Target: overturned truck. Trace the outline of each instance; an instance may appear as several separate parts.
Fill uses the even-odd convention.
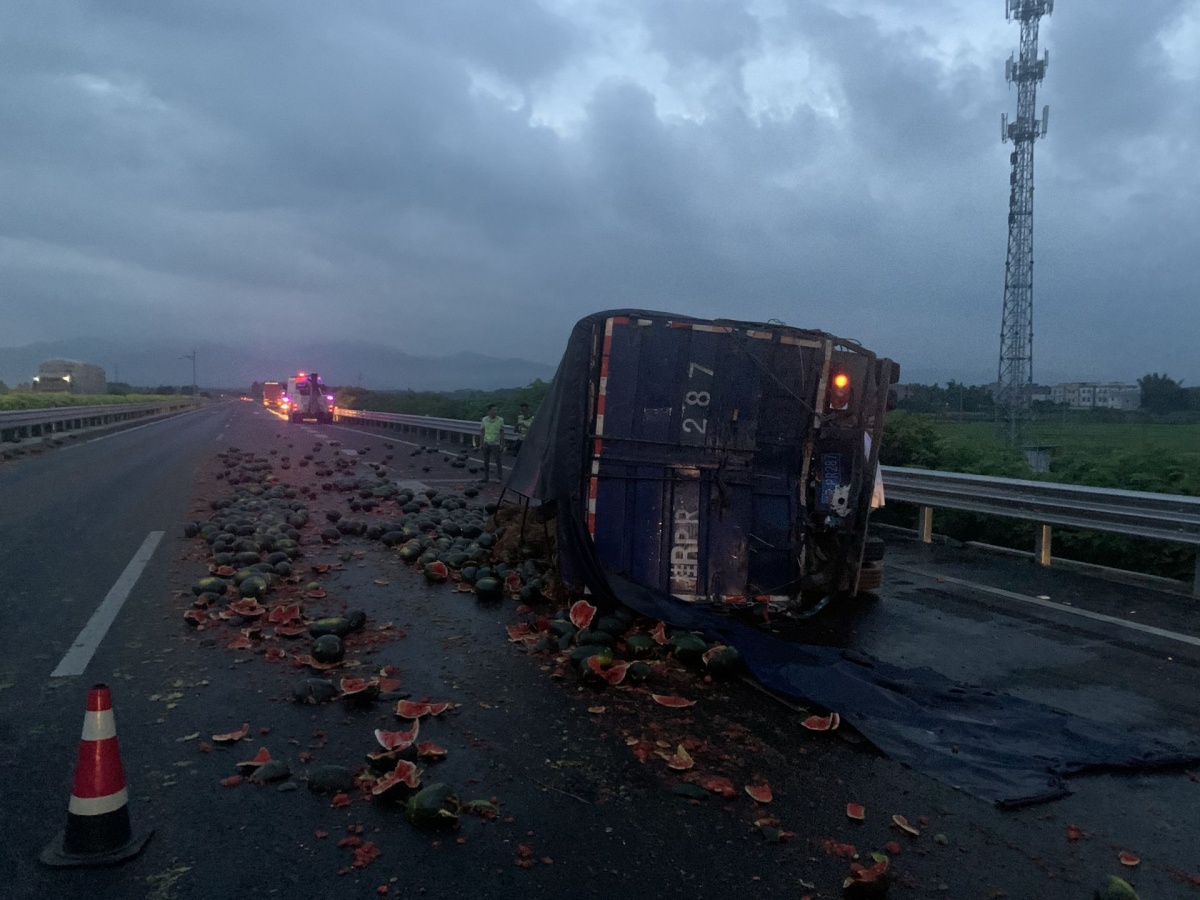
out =
[[[899,377],[896,364],[832,334],[774,324],[699,319],[659,312],[621,310],[596,313],[576,323],[556,374],[512,470],[506,487],[536,502],[555,505],[559,575],[569,588],[607,594],[612,581],[630,582],[684,599],[735,603],[766,599],[794,601],[879,587],[881,552],[867,540],[867,522],[877,486],[878,457],[889,388]]]

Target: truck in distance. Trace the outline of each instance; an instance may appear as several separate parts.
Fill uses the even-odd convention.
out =
[[[288,415],[291,422],[298,423],[307,420],[312,420],[322,423],[332,423],[334,396],[327,389],[319,374],[300,372],[288,379],[284,410]]]
[[[275,381],[269,381],[262,384],[262,399],[263,405],[269,409],[276,410],[282,410],[283,406],[283,401],[286,394],[286,388],[282,383]]]

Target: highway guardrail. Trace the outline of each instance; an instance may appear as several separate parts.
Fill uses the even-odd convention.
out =
[[[356,421],[405,433],[436,435],[437,440],[447,440],[458,443],[469,443],[480,434],[480,422],[416,415],[376,412],[337,408],[335,412],[335,420]],[[515,439],[516,435],[514,427],[505,425],[505,434],[507,439]]]
[[[1200,497],[1133,491],[899,467],[884,466],[883,473],[887,501],[915,504],[919,509],[918,532],[924,543],[933,541],[933,509],[949,509],[1028,521],[1037,525],[1035,556],[1042,565],[1051,566],[1052,526],[1059,526],[1115,533],[1200,547]],[[439,439],[466,442],[479,433],[479,422],[422,416],[337,409],[336,417],[416,433],[435,434]],[[1198,553],[1192,594],[1200,597],[1200,557]],[[509,437],[515,436],[511,427],[505,427]]]
[[[86,428],[103,426],[138,419],[148,418],[195,407],[197,402],[188,396],[177,399],[144,403],[118,403],[89,406],[70,406],[36,409],[0,411],[0,442],[16,442],[33,437],[39,437]]]
[[[896,467],[883,467],[887,500],[913,504],[919,507],[917,530],[923,542],[930,543],[933,532],[933,512],[936,507],[1029,521],[1038,525],[1035,554],[1041,565],[1051,565],[1052,526],[1078,528],[1200,547],[1200,497],[1146,492]],[[1200,596],[1200,557],[1199,553],[1192,588],[1193,595]]]

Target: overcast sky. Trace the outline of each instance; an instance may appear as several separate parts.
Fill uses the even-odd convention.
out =
[[[1010,146],[1000,143],[1000,113],[1015,114],[1016,92],[1004,82],[1004,60],[1018,47],[1019,25],[1005,20],[1003,0],[807,0],[353,0],[95,0],[6,0],[0,4],[0,347],[82,336],[143,335],[148,341],[364,339],[418,353],[479,352],[556,363],[573,322],[599,309],[631,305],[711,317],[774,318],[855,338],[915,373],[988,381],[996,375],[1003,290]],[[1036,145],[1034,380],[1134,378],[1155,369],[1200,385],[1200,253],[1200,0],[1061,0],[1040,29],[1051,63],[1037,101],[1051,105],[1049,136]]]

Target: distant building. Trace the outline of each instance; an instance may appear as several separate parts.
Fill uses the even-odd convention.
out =
[[[97,365],[70,360],[52,359],[39,364],[37,375],[32,378],[32,390],[40,392],[60,392],[78,394],[104,394],[108,388],[104,369]]]
[[[1093,382],[1071,382],[1056,384],[1051,390],[1051,399],[1054,403],[1063,404],[1076,409],[1101,409],[1132,410],[1140,407],[1141,395],[1139,386],[1116,382],[1097,383]]]

